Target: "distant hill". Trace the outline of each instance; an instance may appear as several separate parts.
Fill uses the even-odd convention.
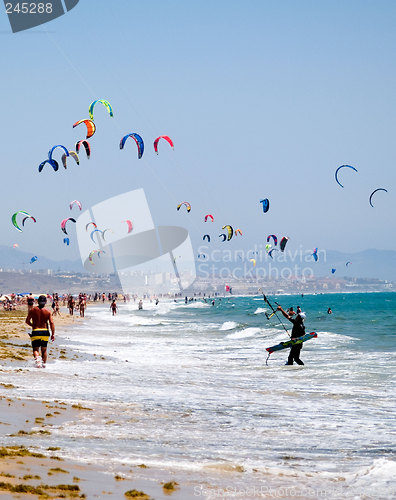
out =
[[[86,271],[82,265],[81,260],[72,261],[66,260],[59,261],[53,260],[43,256],[37,255],[38,260],[32,264],[30,264],[30,259],[32,258],[33,254],[9,247],[0,245],[0,267],[3,271],[12,269],[19,270],[31,270],[35,271],[39,269],[50,269],[54,271],[64,271],[86,273]]]
[[[320,248],[318,252],[319,258],[316,263],[311,255],[295,253],[291,250],[284,253],[274,251],[272,260],[265,252],[261,255],[249,254],[238,260],[238,258],[231,262],[219,262],[218,254],[215,261],[211,261],[209,251],[206,260],[200,260],[197,264],[197,274],[202,277],[207,277],[213,273],[226,277],[224,271],[228,269],[240,278],[246,273],[251,276],[256,272],[259,277],[264,273],[275,279],[283,273],[286,278],[296,274],[300,275],[303,269],[307,277],[311,271],[314,277],[334,276],[336,278],[363,278],[396,281],[396,251],[371,249],[355,253],[348,253],[331,250],[324,252]],[[254,258],[257,266],[254,268],[250,258]],[[345,265],[349,260],[352,264]],[[331,269],[335,269],[334,275]]]
[[[390,250],[383,250],[369,249],[355,253],[346,253],[335,251],[328,251],[326,257],[326,262],[319,261],[311,264],[316,276],[322,276],[331,275],[331,269],[336,268],[334,275],[338,277],[350,277],[378,279],[392,281],[396,281],[396,251]],[[350,265],[346,266],[347,261],[351,261]]]
[[[62,275],[30,272],[3,272],[0,272],[0,295],[14,292],[17,293],[51,293],[55,292],[62,293],[99,292],[121,292],[121,287],[117,275],[103,276],[92,276],[85,274],[66,274]]]

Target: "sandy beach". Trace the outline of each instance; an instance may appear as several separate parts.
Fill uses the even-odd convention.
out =
[[[154,471],[143,463],[134,467],[129,465],[113,467],[112,463],[93,464],[61,459],[62,449],[56,446],[46,447],[46,454],[42,452],[46,436],[50,436],[52,427],[62,425],[63,422],[78,421],[86,413],[93,410],[83,404],[71,404],[59,400],[51,401],[39,401],[34,398],[11,398],[7,396],[7,390],[16,389],[12,384],[1,383],[0,406],[1,410],[0,425],[3,436],[14,437],[16,445],[10,446],[0,446],[0,496],[7,498],[131,498],[143,499],[171,497],[175,499],[181,499],[193,496],[193,485],[179,485],[173,474]],[[0,312],[1,371],[6,373],[16,369],[22,372],[21,361],[29,362],[32,356],[27,327],[24,323],[26,315],[26,306],[16,311],[4,311]],[[90,319],[71,316],[63,309],[60,316],[54,318],[57,331],[71,330],[74,324]],[[70,349],[57,347],[56,339],[54,344],[49,344],[49,362],[54,359],[70,359],[77,355]],[[108,420],[110,428],[117,418],[109,411]],[[26,376],[34,376],[34,372],[26,370]]]

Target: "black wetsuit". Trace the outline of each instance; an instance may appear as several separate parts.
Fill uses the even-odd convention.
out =
[[[303,361],[299,358],[302,347],[302,343],[290,347],[291,348],[286,365],[292,365],[294,360],[298,365],[304,365]],[[298,319],[289,318],[293,325],[291,337],[292,341],[293,340],[305,335],[305,328],[302,322]]]

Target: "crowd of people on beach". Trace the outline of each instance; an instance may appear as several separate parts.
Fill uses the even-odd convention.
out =
[[[144,301],[148,301],[158,306],[160,300],[158,296],[151,296],[145,293],[141,298],[136,294],[120,294],[116,292],[103,292],[87,293],[81,292],[75,295],[66,293],[61,294],[57,292],[43,294],[51,305],[53,317],[61,315],[61,307],[66,308],[70,317],[77,314],[81,317],[85,317],[85,313],[88,303],[110,303],[110,311],[113,315],[117,315],[118,305],[119,302],[128,303],[132,301],[137,304],[137,310],[143,310]],[[9,311],[17,310],[27,306],[29,312],[37,302],[39,295],[30,293],[11,293],[6,295],[0,295],[0,301],[4,310]],[[205,303],[210,303],[213,307],[216,302],[221,302],[221,299],[216,292],[213,297],[204,293],[203,296],[186,297],[183,299],[186,304],[202,299]],[[176,303],[178,298],[182,298],[181,294],[175,294],[173,299]]]
[[[70,317],[77,314],[81,317],[85,317],[85,313],[88,303],[110,303],[110,311],[114,316],[117,312],[118,307],[117,302],[129,303],[130,301],[137,302],[137,310],[143,310],[143,300],[154,301],[157,306],[159,302],[159,298],[144,294],[142,298],[135,294],[120,294],[116,292],[105,292],[85,293],[81,292],[76,295],[71,294],[54,292],[54,293],[43,294],[51,305],[53,317],[61,315],[61,307],[66,308]],[[30,293],[22,293],[20,294],[13,293],[6,295],[0,295],[0,302],[5,311],[13,311],[27,307],[29,312],[38,301],[39,295]]]
[[[125,302],[129,302],[132,298],[128,295],[121,295],[116,292],[89,293],[89,294],[81,292],[77,295],[69,294],[66,293],[62,294],[56,292],[45,294],[46,298],[50,301],[54,316],[60,315],[60,306],[67,307],[71,316],[75,311],[79,311],[81,316],[84,316],[84,312],[86,307],[87,302],[103,302],[121,299]],[[0,301],[4,310],[8,311],[20,309],[22,307],[26,306],[30,307],[37,301],[39,296],[38,294],[34,295],[31,293],[12,293],[8,294],[0,295]],[[137,296],[133,296],[134,300],[136,300]]]
[[[74,315],[78,311],[83,318],[88,303],[122,302],[127,304],[131,301],[138,302],[138,308],[142,309],[143,300],[155,301],[156,305],[160,302],[158,297],[154,297],[144,294],[142,298],[135,294],[120,294],[116,292],[105,292],[85,293],[81,292],[75,295],[66,293],[60,294],[56,292],[44,294],[49,302],[51,301],[52,312],[54,316],[60,315],[60,307],[66,307],[70,315]],[[30,307],[38,301],[39,294],[25,293],[13,293],[2,295],[0,294],[0,302],[4,310],[9,311],[19,309],[26,306]]]

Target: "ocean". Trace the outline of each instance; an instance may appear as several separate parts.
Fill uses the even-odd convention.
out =
[[[50,354],[47,370],[35,370],[31,361],[0,375],[0,381],[17,386],[6,395],[80,403],[94,411],[83,412],[80,421],[67,422],[52,429],[42,446],[61,446],[60,456],[89,462],[108,463],[114,471],[118,464],[145,465],[178,472],[180,478],[215,484],[229,491],[197,489],[195,496],[205,498],[236,496],[240,498],[396,498],[396,394],[395,387],[396,361],[396,293],[351,293],[347,294],[284,295],[268,297],[286,307],[299,305],[306,314],[306,332],[318,332],[318,337],[305,343],[300,355],[306,366],[285,366],[288,350],[273,353],[266,364],[266,348],[288,338],[277,317],[267,319],[264,312],[271,312],[261,296],[217,298],[214,306],[199,299],[186,305],[182,299],[144,303],[143,311],[137,311],[137,302],[119,303],[118,315],[112,316],[108,304],[89,305],[86,320],[72,328],[57,332],[57,344],[73,351],[72,359],[53,359]],[[19,444],[18,437],[5,437],[4,444]],[[283,318],[285,326],[290,329],[290,323]]]

